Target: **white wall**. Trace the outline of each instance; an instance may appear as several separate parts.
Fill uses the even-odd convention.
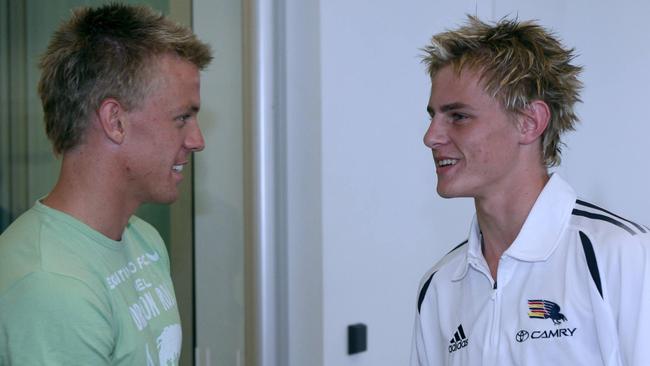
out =
[[[402,365],[408,361],[411,330],[419,278],[442,254],[462,241],[467,229],[465,224],[470,218],[470,203],[436,200],[434,185],[434,171],[431,156],[422,143],[422,136],[428,125],[426,110],[429,83],[420,60],[421,50],[431,35],[462,16],[470,7],[466,2],[447,1],[443,12],[436,10],[441,6],[431,1],[396,2],[389,0],[348,2],[349,1],[321,1],[322,153],[323,191],[324,365]],[[368,324],[368,351],[354,356],[347,356],[346,327],[357,322]],[[444,13],[444,17],[432,15]]]
[[[650,202],[648,191],[650,184],[650,145],[647,140],[650,130],[650,118],[642,111],[647,110],[650,99],[648,88],[650,81],[650,37],[646,30],[644,14],[650,12],[650,3],[630,0],[616,3],[581,1],[562,2],[556,1],[552,13],[541,12],[542,21],[557,30],[566,43],[576,47],[580,55],[576,61],[585,67],[583,78],[585,89],[583,93],[583,104],[577,108],[582,121],[575,133],[570,134],[566,140],[567,145],[564,162],[558,171],[573,184],[577,191],[586,198],[601,203],[616,212],[622,212],[626,217],[650,225],[650,216],[646,208]],[[522,8],[519,14],[523,17],[535,17],[534,9]],[[510,4],[503,2],[504,11],[515,8]]]
[[[567,45],[576,47],[580,55],[576,62],[585,65],[583,103],[578,109],[583,121],[577,132],[568,136],[563,165],[557,170],[585,196],[643,223],[650,223],[645,207],[650,201],[646,192],[650,179],[647,161],[650,147],[646,140],[650,130],[646,113],[650,81],[650,45],[643,17],[650,9],[644,2],[534,1],[464,1],[320,0],[318,13],[290,14],[298,5],[288,0],[288,24],[309,24],[306,30],[318,44],[318,51],[311,44],[287,43],[291,68],[287,69],[289,79],[311,68],[319,73],[302,82],[288,83],[288,122],[298,137],[289,140],[289,174],[299,191],[288,190],[289,199],[307,191],[320,196],[310,198],[317,203],[289,213],[289,225],[320,236],[320,240],[302,241],[289,237],[290,263],[294,264],[290,282],[290,307],[305,308],[313,299],[306,283],[322,284],[322,308],[316,307],[312,313],[301,312],[290,318],[291,352],[291,366],[402,365],[407,364],[417,288],[421,275],[447,251],[465,238],[473,211],[471,200],[443,200],[435,194],[435,175],[430,153],[420,141],[428,123],[425,108],[430,84],[419,61],[420,49],[433,34],[464,22],[464,12],[476,13],[488,21],[517,13],[520,19],[534,18],[558,33]],[[346,326],[360,321],[369,326],[369,351],[353,356],[346,356]],[[322,253],[322,269],[300,266],[301,253]],[[322,336],[322,358],[301,347],[300,338],[318,342]],[[303,323],[322,325],[322,335],[299,327]],[[320,130],[320,140],[312,134],[304,142],[301,127],[308,131]],[[307,153],[309,164],[298,160]],[[310,101],[309,107],[295,101]],[[313,172],[321,179],[315,182]]]

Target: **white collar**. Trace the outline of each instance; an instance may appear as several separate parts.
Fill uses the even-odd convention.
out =
[[[577,197],[575,192],[570,185],[561,178],[558,174],[554,172],[535,202],[519,233],[512,244],[503,254],[521,261],[533,262],[547,260],[560,242],[560,237],[570,220],[571,214]],[[467,257],[461,263],[456,272],[454,278],[461,279],[466,274],[470,262],[484,261],[481,246],[481,232],[475,214],[472,221],[469,234]]]

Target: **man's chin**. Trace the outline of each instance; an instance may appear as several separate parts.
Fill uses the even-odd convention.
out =
[[[440,184],[440,182],[438,182],[437,188],[437,192],[440,197],[445,198],[454,198],[455,196],[450,188]]]
[[[470,195],[469,195],[457,190],[454,190],[453,187],[447,187],[439,185],[437,187],[437,193],[438,193],[440,197],[448,199],[451,198],[470,197]]]
[[[453,194],[442,190],[438,190],[437,193],[438,191],[439,196],[446,199],[459,197]]]
[[[163,199],[158,203],[165,204],[171,204],[177,201],[178,197],[178,194],[174,194],[173,196],[167,197]]]
[[[178,198],[178,192],[171,192],[164,195],[159,195],[146,202],[146,203],[159,204],[171,204],[175,202]]]

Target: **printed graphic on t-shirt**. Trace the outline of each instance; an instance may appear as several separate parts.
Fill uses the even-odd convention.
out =
[[[162,366],[175,365],[180,357],[181,332],[181,328],[179,324],[175,324],[170,326],[165,327],[162,333],[157,339],[156,343],[158,352],[158,365]],[[150,352],[148,344],[146,347],[147,366],[157,366]]]
[[[173,291],[166,283],[156,283],[154,279],[146,269],[160,260],[159,253],[154,252],[141,255],[109,274],[106,278],[110,291],[119,291],[125,293],[132,292],[127,286],[132,286],[133,292],[137,295],[136,300],[131,303],[127,304],[130,316],[137,330],[141,332],[148,328],[150,322],[172,310],[175,310],[177,305]],[[152,357],[149,343],[146,346],[147,365],[175,365],[180,355],[181,339],[181,326],[177,322],[166,326],[156,339],[154,355]],[[154,362],[156,352],[158,362]],[[154,348],[152,343],[151,349]]]

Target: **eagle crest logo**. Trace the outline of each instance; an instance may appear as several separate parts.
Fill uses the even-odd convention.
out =
[[[556,326],[567,320],[566,316],[560,312],[560,306],[553,302],[546,300],[537,299],[535,300],[528,300],[528,304],[529,310],[528,315],[530,318],[543,319],[551,319]]]

